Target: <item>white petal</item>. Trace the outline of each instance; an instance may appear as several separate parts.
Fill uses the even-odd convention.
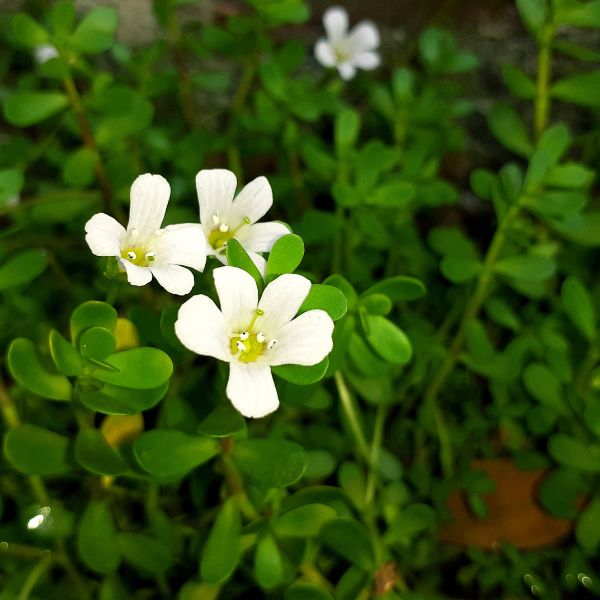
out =
[[[267,222],[265,223],[259,223],[243,227],[235,236],[247,251],[258,252],[269,252],[276,241],[284,235],[291,233],[289,228],[285,224],[276,222]]]
[[[226,392],[234,407],[243,415],[250,418],[261,418],[275,411],[279,405],[279,400],[271,372],[269,367],[262,365],[240,363],[236,361],[230,364],[230,372]]]
[[[380,55],[376,52],[371,51],[367,51],[357,54],[353,59],[353,64],[360,68],[367,70],[371,70],[377,68],[380,64]]]
[[[317,309],[308,311],[302,314],[283,326],[279,334],[277,345],[266,355],[270,365],[294,364],[299,365],[313,365],[318,363],[326,357],[331,351],[333,346],[332,335],[334,325],[332,319],[325,311]]]
[[[231,332],[237,332],[248,327],[254,316],[258,303],[258,292],[256,282],[246,271],[236,267],[227,266],[214,269],[213,275],[217,292],[220,302],[221,310]]]
[[[341,77],[346,81],[352,79],[356,73],[356,69],[354,65],[348,62],[345,62],[337,67]]]
[[[152,249],[156,254],[157,264],[175,264],[190,267],[202,272],[206,262],[207,241],[202,225],[189,223],[168,226],[162,230],[160,235]]]
[[[329,39],[333,41],[343,38],[347,33],[349,24],[348,13],[343,7],[335,6],[330,8],[323,14],[323,23]]]
[[[121,243],[126,232],[123,226],[112,217],[103,213],[97,213],[85,224],[86,240],[93,254],[97,256],[119,256],[121,249]]]
[[[364,51],[374,50],[380,45],[380,37],[377,27],[370,21],[362,21],[353,28],[348,38],[349,47],[354,55]]]
[[[248,255],[254,264],[257,268],[264,280],[266,273],[267,261],[259,254],[255,252],[248,251]]]
[[[160,228],[165,214],[170,194],[170,187],[165,178],[159,175],[145,174],[136,178],[131,188],[130,199],[131,204],[129,221],[127,229],[136,228],[142,235],[150,233]]]
[[[229,347],[229,334],[225,318],[212,299],[204,295],[196,295],[189,299],[180,307],[175,325],[175,333],[183,345],[190,350],[200,355],[211,356],[224,361],[229,361],[232,357]]]
[[[149,268],[152,274],[163,288],[170,293],[178,295],[184,295],[189,293],[192,289],[194,285],[194,276],[190,270],[181,266],[173,264],[167,264],[162,266],[154,266]]]
[[[233,200],[237,183],[236,177],[233,172],[223,169],[214,169],[210,170],[201,170],[196,176],[196,185],[198,197],[200,214],[200,220],[206,232],[213,229],[213,224],[212,220],[215,213],[220,217],[229,213]]]
[[[229,222],[232,226],[236,226],[245,219],[249,219],[251,223],[255,223],[271,208],[273,201],[272,189],[266,177],[261,176],[248,183],[240,192],[235,199],[231,208],[228,218]]]
[[[330,43],[326,39],[322,38],[317,41],[315,48],[315,57],[319,63],[323,66],[327,67],[331,67],[335,65],[335,56],[332,48]]]
[[[127,260],[120,259],[121,265],[125,268],[128,281],[131,285],[138,286],[143,286],[150,282],[152,278],[152,274],[149,268],[135,265]]]
[[[285,274],[278,277],[266,286],[259,303],[259,308],[263,310],[265,314],[257,323],[257,327],[261,328],[268,338],[278,338],[281,328],[295,316],[299,308],[306,298],[310,290],[311,284],[307,278],[297,274]]]

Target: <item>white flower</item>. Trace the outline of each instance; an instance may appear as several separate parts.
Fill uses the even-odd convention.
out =
[[[141,287],[150,282],[153,276],[170,293],[181,295],[189,293],[194,285],[194,276],[186,267],[202,271],[206,261],[206,243],[203,231],[199,224],[190,224],[171,225],[161,229],[170,194],[170,185],[161,175],[143,174],[136,179],[131,188],[130,199],[131,203],[129,223],[126,229],[113,218],[103,213],[96,214],[85,224],[86,241],[95,256],[113,256],[117,258],[121,268],[125,270],[130,284]]]
[[[380,62],[380,57],[377,51],[380,41],[378,30],[371,21],[361,21],[349,32],[349,21],[347,12],[343,7],[335,6],[330,8],[324,13],[323,22],[328,38],[320,38],[315,47],[315,57],[325,67],[336,67],[344,80],[352,79],[355,75],[357,68],[371,70],[379,66]]]
[[[55,46],[48,44],[41,44],[43,45],[36,46],[33,51],[35,61],[39,64],[45,63],[54,58],[58,58],[59,54]]]
[[[239,241],[260,271],[264,275],[267,261],[258,253],[270,251],[274,243],[282,236],[291,232],[282,222],[255,223],[269,210],[273,202],[272,190],[267,179],[261,176],[247,184],[234,199],[237,182],[234,172],[223,169],[201,170],[196,177],[201,223],[207,238],[207,254],[215,256],[224,264],[228,264],[225,253],[227,243],[232,237]]]
[[[278,408],[279,402],[270,367],[283,364],[314,365],[323,360],[332,349],[333,321],[325,311],[317,309],[308,311],[294,318],[311,287],[309,280],[297,274],[283,274],[267,285],[259,301],[256,283],[248,273],[236,267],[216,268],[213,273],[221,308],[205,295],[195,295],[181,306],[174,330],[182,344],[197,354],[211,356],[231,364],[226,393],[235,408],[246,417],[261,418]]]

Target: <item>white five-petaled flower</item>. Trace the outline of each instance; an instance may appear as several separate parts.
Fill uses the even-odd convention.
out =
[[[380,65],[380,57],[377,51],[380,41],[378,30],[371,21],[361,21],[349,32],[349,20],[347,11],[343,7],[335,6],[330,8],[324,13],[323,22],[328,38],[320,38],[315,47],[315,55],[318,61],[325,67],[336,67],[344,80],[352,79],[355,75],[358,68],[368,70],[374,69]]]
[[[196,183],[200,213],[200,221],[206,235],[207,243],[207,254],[215,256],[224,264],[228,264],[225,253],[227,242],[233,238],[238,240],[263,275],[266,267],[266,260],[258,253],[270,251],[274,243],[282,236],[291,232],[283,223],[274,222],[256,223],[269,210],[273,202],[272,190],[267,179],[261,176],[247,184],[234,199],[237,181],[234,173],[226,169],[200,170],[196,177]]]
[[[310,310],[295,317],[311,286],[309,280],[298,274],[283,274],[267,285],[260,299],[255,281],[248,273],[236,267],[227,266],[215,269],[213,273],[221,309],[206,295],[195,295],[181,306],[175,326],[176,333],[183,345],[197,354],[214,357],[231,364],[226,393],[235,408],[246,417],[260,418],[276,410],[279,402],[270,367],[284,364],[313,365],[324,359],[332,349],[333,321],[325,311],[318,309]]]
[[[138,177],[132,185],[130,196],[131,201],[129,222],[126,230],[116,219],[103,213],[96,214],[85,224],[86,241],[95,256],[116,257],[130,284],[140,287],[150,282],[153,276],[170,293],[184,295],[190,292],[194,284],[194,276],[185,266],[202,272],[206,261],[206,241],[201,225],[192,223],[167,226],[161,229],[170,194],[170,185],[161,175],[144,174]]]

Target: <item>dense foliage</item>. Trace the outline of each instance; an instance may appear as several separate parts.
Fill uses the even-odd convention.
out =
[[[117,12],[104,6],[78,15],[72,2],[26,2],[24,12],[0,15],[0,96],[4,121],[0,135],[0,325],[5,368],[0,385],[3,449],[0,471],[0,599],[273,598],[312,600],[563,597],[598,594],[600,535],[600,361],[596,246],[600,246],[600,221],[595,174],[600,166],[600,52],[581,43],[580,30],[600,28],[599,0],[516,0],[517,9],[538,50],[535,73],[504,64],[505,99],[486,107],[465,93],[464,82],[478,72],[478,57],[461,49],[450,33],[434,27],[423,30],[406,65],[385,54],[377,70],[325,69],[314,58],[315,39],[301,41],[299,26],[311,17],[305,0],[252,0],[212,24],[179,20],[178,9],[188,0],[154,0],[160,36],[141,49],[116,42]],[[130,286],[116,259],[95,257],[85,243],[84,225],[101,210],[125,224],[132,182],[142,173],[161,173],[172,186],[165,224],[199,223],[194,179],[201,169],[231,169],[241,186],[264,174],[274,190],[270,217],[289,224],[292,232],[275,241],[263,273],[232,233],[223,260],[250,273],[259,289],[295,270],[313,283],[299,312],[321,309],[335,322],[332,354],[315,365],[273,365],[280,408],[262,419],[243,418],[226,398],[227,365],[185,349],[174,328],[183,299],[153,283]],[[474,137],[492,136],[507,164],[486,164],[473,155]],[[191,293],[216,297],[212,271],[221,264],[210,256]],[[475,166],[464,179],[453,177],[453,161],[467,154]],[[552,69],[560,55],[561,76]]]

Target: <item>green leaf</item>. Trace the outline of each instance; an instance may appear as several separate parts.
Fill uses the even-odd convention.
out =
[[[36,21],[30,16],[24,13],[18,13],[12,18],[11,27],[12,38],[18,43],[29,48],[35,48],[48,42],[48,32]]]
[[[116,339],[112,331],[103,327],[92,327],[85,330],[81,335],[79,341],[79,347],[82,356],[100,361],[104,361],[108,357],[115,352],[116,346]]]
[[[120,564],[121,556],[113,518],[107,502],[103,500],[92,500],[87,506],[80,521],[77,542],[79,553],[85,564],[93,571],[105,574],[115,572]]]
[[[387,295],[376,293],[377,294],[362,295],[359,301],[359,310],[364,309],[367,313],[371,314],[384,316],[390,313],[393,307],[392,302]]]
[[[149,390],[140,390],[112,385],[94,381],[88,386],[80,380],[78,390],[78,396],[81,402],[91,410],[106,414],[123,415],[132,415],[153,408],[165,395],[169,386],[168,382]]]
[[[364,297],[373,294],[383,294],[389,297],[392,302],[405,302],[417,299],[425,295],[426,291],[425,285],[419,280],[415,278],[406,276],[394,276],[376,283],[367,289],[362,295]]]
[[[51,356],[57,369],[66,376],[76,376],[81,373],[83,366],[83,362],[80,355],[69,341],[64,338],[56,329],[51,329],[49,336],[49,344]]]
[[[127,465],[121,457],[108,443],[102,432],[96,429],[84,428],[78,434],[75,443],[75,457],[80,464],[89,471],[98,475],[103,475],[116,476],[127,472]]]
[[[266,532],[258,541],[255,554],[254,567],[254,572],[255,578],[261,588],[268,590],[273,588],[280,584],[284,578],[284,573],[283,562],[281,554],[273,536]]]
[[[347,313],[347,300],[343,292],[338,288],[330,285],[322,284],[312,284],[308,295],[299,309],[299,314],[310,310],[317,309],[325,310],[334,321],[341,319]]]
[[[167,546],[161,541],[151,536],[137,533],[119,533],[117,538],[119,547],[123,560],[127,562],[143,573],[154,576],[162,576],[172,565],[174,560],[171,552]]]
[[[374,567],[375,559],[375,555],[373,545],[367,529],[363,524],[349,517],[339,517],[326,522],[321,530],[319,537],[320,541],[343,558],[355,564],[363,569],[370,571]]]
[[[291,273],[296,269],[302,260],[304,253],[304,241],[297,235],[293,234],[289,234],[283,236],[276,241],[272,248],[267,262],[266,273],[266,280],[269,281],[282,274]]]
[[[337,516],[335,509],[324,504],[312,503],[296,507],[272,519],[272,526],[274,531],[278,536],[293,537],[309,537],[317,535],[324,524]]]
[[[594,498],[585,509],[578,520],[575,532],[577,541],[587,553],[595,553],[600,545],[600,498]]]
[[[14,201],[15,198],[19,198],[19,195],[23,187],[24,179],[22,171],[18,169],[6,169],[4,170],[0,170],[0,206],[5,206],[10,201]]]
[[[557,463],[585,472],[592,473],[600,472],[600,448],[583,442],[580,440],[562,433],[557,433],[550,437],[548,443],[548,452]]]
[[[412,355],[412,347],[410,342],[405,333],[389,320],[384,317],[376,315],[367,315],[366,320],[368,331],[365,331],[365,336],[370,345],[382,358],[388,362],[401,365],[407,363],[410,359]]]
[[[494,105],[492,110],[488,116],[488,125],[492,133],[501,144],[516,154],[523,156],[527,156],[534,150],[524,123],[519,114],[509,105],[499,103]]]
[[[576,277],[573,276],[566,279],[563,283],[561,290],[561,296],[564,309],[572,323],[581,334],[590,342],[594,340],[597,336],[596,317],[592,299],[588,291]]]
[[[596,28],[600,27],[600,0],[592,0],[584,3],[578,2],[559,3],[556,10],[555,19],[556,23],[580,27],[585,27]]]
[[[549,170],[545,178],[544,183],[549,186],[571,189],[576,189],[587,188],[592,182],[595,176],[594,171],[578,163],[571,162],[555,166]]]
[[[229,404],[223,404],[218,406],[198,425],[197,429],[198,433],[212,437],[227,437],[246,430],[246,424],[242,415]]]
[[[332,286],[340,289],[347,299],[349,309],[352,309],[356,303],[358,296],[353,286],[341,275],[337,274],[333,274],[326,278],[323,283],[326,285]]]
[[[334,126],[334,138],[336,151],[339,156],[344,156],[353,148],[357,140],[360,128],[360,119],[358,113],[354,110],[346,108],[340,111],[336,114]]]
[[[56,92],[13,92],[3,103],[4,116],[9,123],[18,127],[27,127],[38,123],[60,112],[68,106],[69,102],[66,95]]]
[[[63,180],[69,185],[75,187],[85,187],[89,185],[94,181],[95,175],[95,168],[97,157],[97,152],[86,147],[84,147],[71,154],[65,163],[62,172]]]
[[[304,470],[306,462],[306,451],[298,444],[292,441],[269,439],[250,439],[237,442],[234,447],[233,456],[240,469],[251,479],[261,485],[272,487],[284,487],[295,483],[301,476]]]
[[[464,283],[476,277],[481,270],[482,266],[479,260],[448,255],[442,257],[440,264],[440,272],[450,281],[457,284]]]
[[[385,208],[401,208],[407,206],[410,201],[414,198],[416,192],[415,187],[412,183],[404,181],[391,181],[379,185],[373,193],[367,196],[366,203],[369,205]]]
[[[237,239],[233,238],[227,242],[226,253],[228,265],[240,268],[247,272],[253,277],[256,282],[259,294],[263,288],[264,284],[262,275],[241,244]]]
[[[96,326],[105,328],[114,333],[118,317],[117,312],[113,307],[106,303],[97,301],[88,301],[77,307],[72,313],[70,322],[71,338],[74,344],[79,347],[79,337],[84,330]]]
[[[136,439],[133,445],[133,452],[138,463],[147,471],[153,475],[160,477],[180,477],[214,457],[219,451],[218,443],[214,440],[209,438],[187,434],[178,430],[156,429],[144,433]]]
[[[240,553],[241,519],[235,498],[231,497],[225,501],[214,522],[203,550],[200,565],[200,572],[203,582],[217,584],[226,580],[234,571],[238,565]]]
[[[545,0],[516,0],[516,4],[522,20],[527,29],[533,34],[537,35],[542,27],[546,23],[548,17],[546,4]]]
[[[505,64],[502,67],[502,75],[506,86],[511,93],[512,94],[520,98],[528,100],[535,98],[536,92],[536,83],[531,79],[519,68],[513,65]]]
[[[115,31],[117,26],[117,15],[115,9],[108,7],[98,7],[88,13],[77,27],[69,40],[71,45],[79,52],[93,54],[102,52],[111,48]]]
[[[554,83],[550,89],[551,95],[556,99],[586,107],[595,108],[600,107],[600,69],[592,72],[570,76]]]
[[[297,365],[281,365],[270,368],[273,373],[282,379],[298,385],[308,385],[320,381],[325,375],[329,366],[329,360],[327,356],[322,361],[314,365],[309,366]]]
[[[432,528],[436,522],[435,512],[430,505],[416,503],[402,509],[392,522],[385,534],[385,539],[386,543],[391,544],[410,541],[414,536],[423,531]]]
[[[550,409],[554,412],[564,416],[568,415],[569,411],[564,400],[564,394],[560,382],[554,373],[545,364],[533,362],[529,364],[523,371],[523,382],[530,395],[542,404]]]
[[[8,289],[26,284],[38,277],[46,269],[48,262],[47,255],[45,250],[35,249],[21,251],[17,254],[10,256],[6,262],[0,266],[0,290]]]
[[[34,343],[30,340],[23,338],[17,338],[9,345],[7,360],[9,370],[16,381],[32,392],[43,397],[54,400],[67,401],[71,399],[72,387],[68,379],[64,375],[51,372],[41,361]]]
[[[314,584],[299,582],[301,583],[296,583],[286,589],[284,595],[284,600],[333,600],[333,596],[326,590]]]
[[[9,431],[4,438],[4,453],[9,462],[20,472],[33,475],[58,475],[71,471],[73,466],[69,459],[69,439],[52,431],[30,424],[23,424]]]
[[[506,257],[497,261],[495,265],[495,271],[499,274],[521,281],[532,282],[542,282],[553,274],[555,270],[555,264],[552,258],[531,254]]]
[[[554,515],[560,517],[572,519],[577,515],[577,504],[580,499],[582,493],[586,491],[586,486],[584,480],[579,472],[570,469],[560,468],[550,473],[543,481],[540,487],[540,498],[542,505]]]
[[[173,365],[169,356],[164,352],[156,348],[144,347],[127,350],[113,354],[104,361],[118,370],[95,369],[93,376],[100,381],[118,386],[141,390],[145,390],[157,388],[169,380],[173,371]]]
[[[528,189],[532,190],[538,187],[543,181],[549,170],[556,165],[569,146],[570,142],[570,134],[567,128],[561,124],[557,124],[547,129],[542,135],[530,160],[525,182]]]

